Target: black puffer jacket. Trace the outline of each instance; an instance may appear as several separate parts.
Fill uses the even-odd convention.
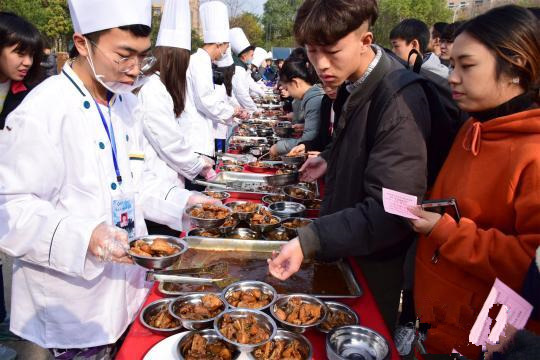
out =
[[[427,158],[425,139],[429,136],[430,126],[429,108],[421,85],[413,84],[402,90],[390,103],[380,120],[371,149],[368,154],[366,139],[366,131],[371,100],[382,79],[396,70],[403,69],[402,65],[383,53],[381,59],[364,83],[354,90],[344,104],[332,144],[321,156],[327,160],[326,190],[321,212],[322,217],[309,226],[298,231],[304,255],[308,258],[314,257],[325,260],[332,260],[346,256],[368,256],[374,258],[390,258],[405,251],[414,237],[410,224],[404,219],[384,212],[382,201],[382,187],[415,195],[421,200],[426,192]]]

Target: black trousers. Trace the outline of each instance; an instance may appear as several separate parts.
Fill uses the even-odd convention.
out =
[[[163,235],[177,237],[180,235],[180,232],[172,229],[167,226],[160,224],[147,220],[145,220],[149,235]]]

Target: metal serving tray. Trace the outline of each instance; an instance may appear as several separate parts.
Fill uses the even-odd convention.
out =
[[[271,251],[277,251],[287,242],[276,241],[254,240],[241,240],[217,238],[191,237],[183,238],[188,244],[191,251],[196,250],[220,252],[234,252],[239,254],[235,257],[241,257],[249,260],[251,252],[253,259],[258,259],[262,255],[270,257]],[[363,291],[355,278],[351,266],[345,261],[341,260],[337,262],[329,264],[319,264],[307,265],[313,267],[313,278],[310,279],[315,283],[317,279],[314,275],[324,275],[325,271],[324,268],[316,270],[317,265],[323,266],[334,271],[330,276],[329,281],[321,281],[311,285],[313,289],[319,288],[321,292],[311,294],[321,298],[357,298],[363,295]],[[288,279],[285,283],[273,278],[269,279],[275,282],[274,287],[277,287],[280,294],[285,294],[285,292],[279,290],[280,284],[285,288],[289,288],[288,293],[296,293],[302,290],[301,281],[307,282],[305,278],[300,277]],[[193,293],[193,291],[173,291],[166,289],[166,283],[159,283],[159,291],[163,294],[169,296],[178,296],[186,294]],[[330,288],[339,281],[347,287],[346,291],[338,294],[324,290],[325,287]],[[248,272],[242,280],[254,280],[265,281],[265,279],[255,278],[250,278],[254,272]],[[207,292],[216,291],[216,289],[206,288],[201,292]],[[265,261],[260,264],[266,269],[266,263]],[[198,266],[204,266],[209,264],[197,263]],[[175,268],[181,267],[177,263]],[[261,270],[260,266],[256,269]]]
[[[249,199],[259,199],[268,194],[276,194],[280,192],[280,189],[274,188],[261,189],[262,186],[267,186],[265,178],[271,174],[227,172],[221,172],[210,182],[219,185],[224,185],[228,187],[224,189],[221,186],[220,188],[230,193],[231,197]],[[209,186],[208,190],[213,190],[212,186]]]

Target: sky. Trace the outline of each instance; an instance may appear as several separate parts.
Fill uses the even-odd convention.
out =
[[[263,6],[266,0],[241,0],[244,2],[243,9],[246,11],[252,12],[258,14],[262,14],[263,12]],[[153,0],[153,3],[158,4],[164,3],[163,2],[163,0]]]

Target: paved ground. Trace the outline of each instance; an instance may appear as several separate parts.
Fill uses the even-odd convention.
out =
[[[21,340],[10,341],[0,340],[0,344],[10,347],[18,352],[17,360],[49,360],[54,359],[50,355],[48,351],[30,342]],[[6,299],[7,312],[9,313],[11,302],[10,293],[11,295],[12,265],[12,261],[4,255],[0,253],[0,259],[2,259],[3,265],[4,292],[6,295]],[[8,329],[0,329],[2,335],[6,333]]]

